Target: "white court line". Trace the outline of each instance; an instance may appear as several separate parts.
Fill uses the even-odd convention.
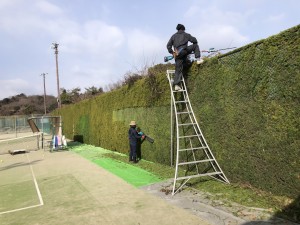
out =
[[[16,209],[8,211],[2,212],[0,212],[0,215],[9,213],[14,212],[15,212],[27,209],[31,208],[40,207],[41,205],[40,203],[39,205],[35,205],[27,207]]]
[[[0,211],[0,215],[23,210],[37,207],[43,206],[44,204],[41,193],[40,192],[35,176],[33,170],[31,163],[31,161],[29,159],[28,154],[26,154],[28,162],[29,162],[30,166],[30,168],[33,179],[37,193],[37,194],[39,198],[40,204],[26,207],[21,208],[7,211],[1,212]]]
[[[41,207],[43,204],[44,206],[44,204],[39,188],[35,177],[31,163],[31,161],[29,159],[28,154],[26,154],[28,160],[30,164],[30,167],[33,179],[34,179],[34,182],[36,189],[39,199]]]

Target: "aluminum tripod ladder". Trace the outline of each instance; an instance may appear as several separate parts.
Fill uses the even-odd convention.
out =
[[[169,81],[171,92],[171,163],[173,163],[173,144],[173,138],[173,111],[175,115],[176,133],[176,164],[174,181],[172,195],[174,195],[192,178],[207,176],[214,178],[225,183],[229,183],[229,181],[218,164],[205,139],[201,131],[193,111],[189,98],[184,78],[182,76],[179,86],[183,89],[179,91],[175,91],[172,83],[175,74],[175,70],[167,70],[167,76]],[[180,181],[182,182],[176,190],[176,184]]]

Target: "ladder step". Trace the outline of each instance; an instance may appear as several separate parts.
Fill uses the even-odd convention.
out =
[[[175,74],[175,70],[167,70],[167,73],[171,74]]]
[[[177,112],[178,115],[183,114],[189,114],[193,112]]]
[[[204,149],[208,149],[208,147],[199,147],[195,148],[190,148],[184,149],[180,149],[177,151],[184,151],[195,150]]]
[[[176,180],[181,180],[193,178],[198,177],[207,176],[218,175],[223,173],[221,172],[210,172],[212,173],[208,173],[193,175],[189,176],[181,177],[176,178]]]
[[[187,123],[183,124],[178,124],[178,126],[183,126],[196,125],[196,123]]]
[[[187,136],[180,136],[177,138],[183,138],[196,137],[197,137],[201,135],[189,135]]]
[[[175,103],[187,103],[189,101],[186,100],[184,101],[175,101]]]
[[[214,161],[214,159],[206,159],[204,160],[193,161],[187,162],[178,163],[178,165],[186,165],[195,164],[199,163],[206,162]]]
[[[184,92],[185,90],[186,89],[183,89],[179,90],[172,90],[172,92]]]

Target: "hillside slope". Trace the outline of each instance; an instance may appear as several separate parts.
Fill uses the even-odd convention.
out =
[[[44,109],[44,97],[39,95],[27,96],[24,94],[20,94],[15,96],[14,96],[0,100],[0,116],[24,115],[37,114],[44,114],[45,110]],[[46,96],[46,103],[47,113],[53,111],[57,106],[56,98],[53,96]]]

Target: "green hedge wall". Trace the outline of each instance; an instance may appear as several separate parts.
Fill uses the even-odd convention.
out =
[[[300,188],[300,112],[299,108],[300,98],[300,48],[300,26],[296,26],[279,34],[243,47],[224,55],[206,60],[204,64],[198,66],[194,64],[188,70],[186,76],[190,98],[197,119],[207,141],[223,170],[230,181],[246,183],[275,194],[298,197]],[[153,66],[149,71],[149,75],[130,86],[125,86],[119,89],[73,105],[63,107],[59,113],[63,116],[64,133],[70,138],[80,134],[83,138],[84,142],[124,153],[128,152],[127,132],[130,120],[136,120],[138,124],[147,134],[155,139],[154,145],[146,142],[142,146],[143,158],[170,165],[170,93],[169,86],[166,76],[166,70],[175,68],[170,64]]]
[[[278,194],[296,197],[300,192],[300,112],[299,108],[300,98],[300,31],[300,25],[280,34],[244,47],[230,54],[214,59],[205,66],[190,72],[190,76],[194,83],[190,98],[202,124],[204,133],[208,139],[211,147],[216,153],[216,159],[222,160],[221,165],[232,182],[247,182],[262,189]]]

